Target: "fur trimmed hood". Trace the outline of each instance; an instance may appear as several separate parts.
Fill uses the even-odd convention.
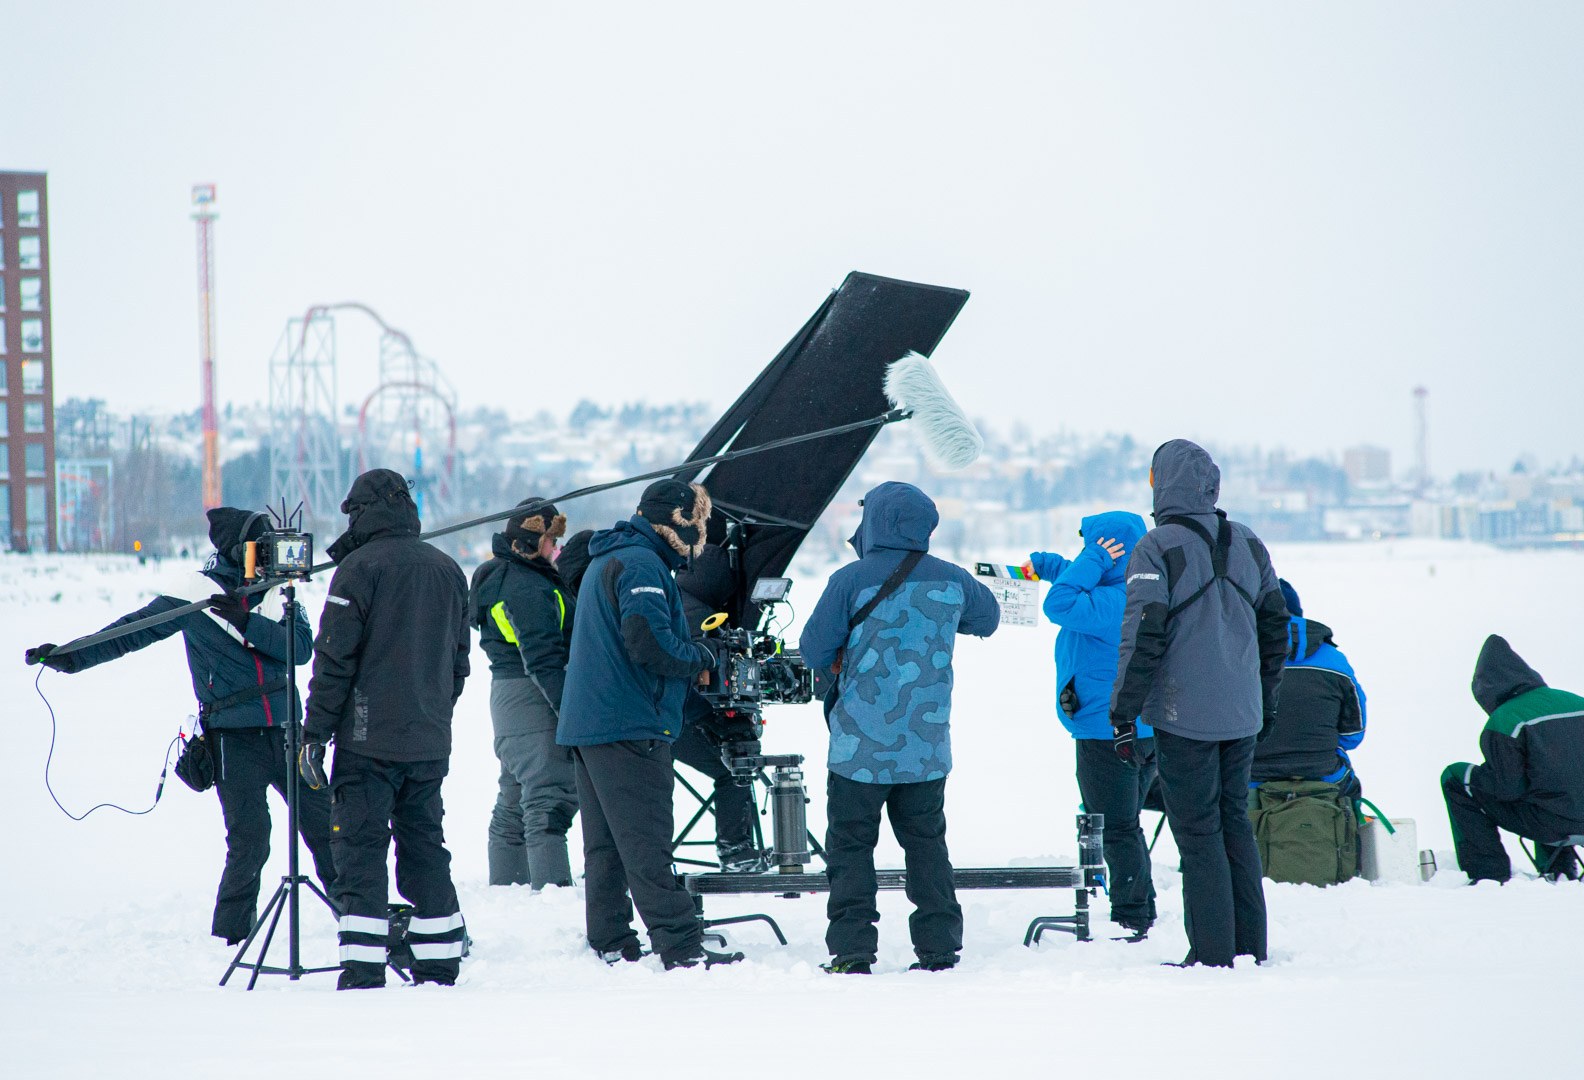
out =
[[[703,549],[706,541],[706,526],[712,511],[712,501],[706,489],[700,484],[668,479],[658,481],[646,489],[636,511],[667,543],[672,549],[685,558],[697,556]]]

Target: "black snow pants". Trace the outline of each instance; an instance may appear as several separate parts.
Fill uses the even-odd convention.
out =
[[[752,787],[737,784],[722,761],[719,744],[712,740],[697,723],[689,722],[672,748],[673,759],[694,769],[713,781],[717,847],[726,850],[739,850],[751,845],[754,808],[754,793]]]
[[[1260,858],[1247,811],[1248,786],[1256,738],[1201,742],[1156,729],[1155,739],[1161,787],[1170,828],[1181,855],[1186,929],[1191,948],[1186,960],[1210,966],[1232,967],[1235,955],[1249,955],[1262,962],[1267,956],[1267,924]]]
[[[341,989],[383,986],[389,916],[387,858],[394,835],[396,888],[414,908],[408,930],[415,982],[454,983],[464,948],[464,925],[450,871],[450,855],[443,842],[441,784],[448,771],[448,760],[401,762],[371,758],[337,747],[331,784],[332,847],[337,869],[335,898],[341,910],[340,929]]]
[[[1148,845],[1139,817],[1145,796],[1155,782],[1157,771],[1154,739],[1137,739],[1134,745],[1134,763],[1125,762],[1117,756],[1110,739],[1075,739],[1077,780],[1085,812],[1104,814],[1103,850],[1108,874],[1112,921],[1136,931],[1147,930],[1156,919],[1156,896],[1152,878]]]
[[[256,918],[262,871],[269,856],[272,824],[267,795],[271,786],[285,799],[288,766],[283,728],[208,729],[206,735],[216,748],[216,789],[226,825],[227,858],[217,893],[211,933],[234,944],[247,937]],[[298,830],[313,861],[316,874],[328,895],[333,893],[336,878],[330,840],[330,803],[328,791],[316,791],[299,784]]]
[[[678,881],[672,868],[673,780],[671,745],[661,740],[633,740],[601,745],[575,747],[579,803],[583,817],[586,923],[589,946],[603,954],[639,944],[632,923],[634,905],[643,919],[654,951],[666,962],[697,955],[701,949],[703,928],[692,899]]]
[[[1584,823],[1568,822],[1526,801],[1498,801],[1469,790],[1460,771],[1449,770],[1442,776],[1442,788],[1448,812],[1459,867],[1474,881],[1483,880],[1507,881],[1511,875],[1511,863],[1498,832],[1503,829],[1537,843],[1542,864],[1549,863],[1556,854],[1555,842],[1572,835],[1584,834]],[[1571,876],[1578,871],[1576,858],[1565,851],[1550,865],[1553,872]]]
[[[944,792],[946,779],[893,785],[861,783],[830,772],[828,779],[826,859],[829,884],[827,948],[837,961],[875,961],[878,944],[877,882],[874,861],[882,808],[905,855],[907,897],[916,907],[909,919],[910,937],[921,963],[955,963],[962,947],[963,913],[957,901],[945,835]]]

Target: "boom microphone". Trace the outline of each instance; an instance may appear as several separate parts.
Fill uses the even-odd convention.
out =
[[[914,351],[887,366],[883,385],[884,393],[894,407],[910,412],[921,428],[925,453],[939,467],[946,470],[959,470],[973,463],[983,450],[983,438],[957,402],[953,399],[928,359]]]

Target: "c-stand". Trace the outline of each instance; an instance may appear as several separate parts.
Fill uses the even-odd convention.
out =
[[[299,786],[298,759],[301,731],[296,683],[296,631],[297,607],[294,584],[288,579],[282,590],[287,638],[287,717],[284,725],[286,757],[286,799],[288,810],[288,872],[263,910],[219,982],[222,987],[239,967],[252,971],[246,989],[253,989],[260,974],[283,974],[295,982],[306,974],[340,971],[340,966],[307,968],[302,965],[300,955],[299,886],[306,885],[338,919],[340,913],[333,901],[309,878],[299,872],[298,802]],[[284,967],[266,965],[265,961],[283,911],[287,913],[288,964]],[[256,961],[248,962],[243,959],[268,922]]]

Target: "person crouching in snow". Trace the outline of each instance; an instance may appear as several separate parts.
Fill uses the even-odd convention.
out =
[[[1504,638],[1492,634],[1483,645],[1473,676],[1472,693],[1489,717],[1478,741],[1486,759],[1480,764],[1461,762],[1446,767],[1441,779],[1459,866],[1473,882],[1484,880],[1507,881],[1512,867],[1498,832],[1502,828],[1535,841],[1540,871],[1548,876],[1578,877],[1578,861],[1568,841],[1584,834],[1584,697],[1548,687],[1543,678],[1516,654]]]
[[[865,495],[862,522],[852,541],[860,559],[835,571],[803,630],[799,644],[806,662],[815,670],[837,670],[836,697],[828,717],[830,729],[826,858],[829,885],[827,946],[834,957],[826,971],[867,975],[876,959],[878,941],[874,853],[883,808],[906,858],[907,894],[916,908],[909,925],[919,969],[937,971],[956,966],[962,943],[962,918],[945,838],[944,790],[951,763],[949,724],[953,679],[951,662],[957,632],[988,637],[999,625],[1000,611],[992,592],[965,570],[927,554],[929,539],[940,518],[933,502],[916,486],[889,481]]]
[[[1055,643],[1058,715],[1075,742],[1077,782],[1085,811],[1104,815],[1104,855],[1107,867],[1112,921],[1132,931],[1132,940],[1142,940],[1157,918],[1149,850],[1139,819],[1140,808],[1157,774],[1153,729],[1139,721],[1130,761],[1115,754],[1109,713],[1110,695],[1115,679],[1127,591],[1124,572],[1128,554],[1148,529],[1140,515],[1115,511],[1082,518],[1079,534],[1085,545],[1073,560],[1048,552],[1034,552],[1023,568],[1052,584],[1043,605],[1047,618],[1062,628]]]

